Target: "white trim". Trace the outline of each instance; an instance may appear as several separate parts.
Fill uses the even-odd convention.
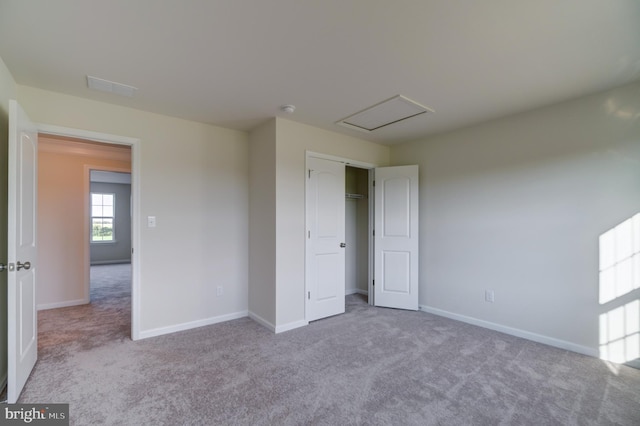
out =
[[[250,318],[266,328],[272,332],[276,334],[292,330],[298,328],[306,326],[309,324],[308,321],[304,320],[296,321],[282,325],[278,326],[273,325],[272,323],[252,312],[247,313]]]
[[[85,130],[45,124],[43,123],[35,123],[39,133],[43,133],[56,136],[71,137],[105,143],[125,145],[136,145],[141,139],[124,136],[108,134],[104,133]]]
[[[252,312],[248,312],[248,314],[249,318],[250,318],[266,328],[272,332],[275,333],[276,327],[270,322],[258,315]]]
[[[278,326],[275,327],[275,332],[276,334],[292,330],[298,328],[306,326],[309,324],[306,320],[299,320],[301,321],[297,321]]]
[[[113,265],[116,264],[127,264],[131,263],[130,257],[126,259],[112,260],[96,261],[90,262],[90,266]]]
[[[80,299],[67,301],[59,302],[44,304],[37,304],[37,311],[52,309],[68,307],[82,305],[90,303],[87,297],[86,299]]]
[[[599,350],[597,349],[575,344],[570,342],[526,331],[483,320],[478,319],[423,305],[419,305],[419,309],[425,312],[459,321],[511,335],[562,349],[594,357],[599,358]]]
[[[248,312],[246,311],[237,312],[218,316],[179,324],[163,327],[153,329],[139,332],[139,339],[143,339],[192,329],[215,324],[232,320],[243,318],[248,316]]]
[[[365,162],[350,159],[343,157],[310,151],[306,150],[306,158],[310,157],[329,160],[338,162],[343,163],[348,166],[357,167],[359,168],[370,169],[377,167],[377,165]]]
[[[368,304],[371,306],[375,306],[375,291],[374,287],[375,271],[375,240],[374,236],[375,222],[375,189],[374,185],[375,177],[375,168],[373,168],[368,170],[368,234],[367,238],[368,244],[368,260],[367,283],[367,288]]]
[[[78,138],[98,142],[131,146],[131,176],[132,220],[131,224],[132,250],[131,262],[132,266],[131,311],[131,340],[140,340],[140,294],[141,268],[139,262],[141,250],[140,223],[140,193],[141,139],[109,134],[40,123],[35,123],[38,132],[51,135]]]

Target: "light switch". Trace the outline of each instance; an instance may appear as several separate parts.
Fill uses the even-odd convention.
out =
[[[151,228],[155,228],[156,226],[156,217],[154,216],[148,216],[148,227]]]

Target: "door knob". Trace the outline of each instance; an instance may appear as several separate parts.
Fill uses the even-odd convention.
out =
[[[340,243],[340,247],[343,248],[347,247],[346,246],[346,243],[342,242],[344,243]]]
[[[30,262],[29,261],[22,263],[19,260],[17,263],[17,270],[19,271],[22,269],[29,270],[31,266]]]

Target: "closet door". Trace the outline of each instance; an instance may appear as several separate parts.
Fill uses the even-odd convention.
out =
[[[418,310],[418,236],[418,165],[411,166],[375,168],[375,226],[374,253],[375,273],[374,300],[376,306],[414,310]]]
[[[345,163],[310,157],[307,161],[306,208],[307,216],[306,273],[306,320],[311,321],[345,312]]]

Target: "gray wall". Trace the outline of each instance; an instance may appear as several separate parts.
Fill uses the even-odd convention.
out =
[[[394,147],[391,152],[393,164],[420,164],[420,303],[423,309],[596,356],[609,345],[609,338],[601,333],[600,326],[615,309],[627,309],[640,299],[640,288],[627,292],[619,291],[614,300],[598,301],[606,283],[599,278],[600,237],[640,213],[640,83],[617,89]],[[486,289],[495,291],[495,303],[484,302]]]
[[[116,209],[115,214],[115,243],[90,243],[90,257],[92,265],[101,264],[129,262],[131,257],[131,184],[126,184],[105,183],[91,182],[91,192],[115,193],[115,205]]]

